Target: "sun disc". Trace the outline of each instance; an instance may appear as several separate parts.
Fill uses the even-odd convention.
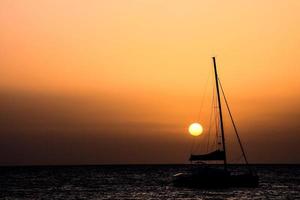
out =
[[[192,123],[189,127],[189,133],[193,136],[198,136],[202,134],[203,132],[203,128],[201,124],[197,123]]]

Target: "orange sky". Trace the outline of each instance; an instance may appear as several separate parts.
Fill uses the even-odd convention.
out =
[[[116,0],[112,1],[36,0],[19,1],[15,0],[1,0],[0,5],[0,138],[0,164],[85,164],[118,163],[181,163],[186,161],[189,153],[189,145],[191,138],[186,131],[189,124],[197,119],[208,75],[212,72],[212,56],[216,56],[221,79],[242,137],[252,162],[283,162],[300,163],[299,156],[300,79],[300,2],[296,0],[281,1],[277,0],[256,1],[206,1]],[[200,120],[205,126],[209,117],[204,109]],[[228,132],[229,142],[234,139],[232,133]],[[206,97],[204,107],[210,106]],[[208,90],[211,91],[211,76]]]

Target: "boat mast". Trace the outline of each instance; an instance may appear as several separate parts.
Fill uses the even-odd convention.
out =
[[[219,90],[219,86],[217,70],[215,57],[212,57],[214,66],[215,79],[216,83],[217,96],[218,102],[219,112],[220,120],[221,134],[222,138],[222,142],[224,154],[224,170],[227,171],[227,166],[226,151],[225,144],[224,129],[223,125],[222,110],[220,97]]]

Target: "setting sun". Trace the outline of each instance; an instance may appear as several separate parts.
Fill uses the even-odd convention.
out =
[[[201,124],[197,123],[192,123],[189,127],[189,133],[193,136],[198,136],[202,134],[203,132],[203,128]]]

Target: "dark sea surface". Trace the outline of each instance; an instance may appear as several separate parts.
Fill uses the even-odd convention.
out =
[[[228,199],[232,200],[237,199],[300,199],[300,165],[254,165],[260,177],[260,184],[258,188],[248,188],[212,189],[208,190],[200,189],[176,188],[171,183],[173,175],[179,172],[183,172],[192,166],[189,165],[116,165],[108,166],[58,166],[48,167],[44,166],[38,167],[0,167],[0,199]],[[234,171],[242,167],[240,166],[230,166]]]

